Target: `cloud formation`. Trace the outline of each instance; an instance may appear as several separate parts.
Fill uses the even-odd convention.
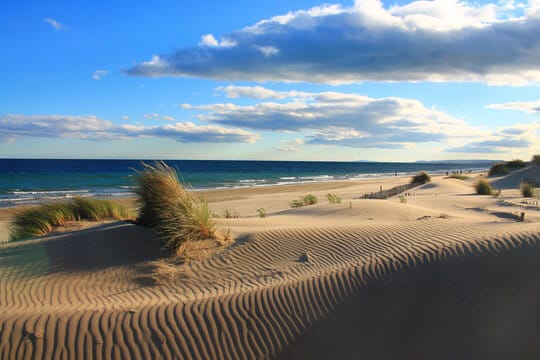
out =
[[[494,84],[507,84],[518,85],[540,81],[540,5],[534,0],[525,5],[508,2],[502,5],[492,4],[478,5],[457,0],[417,1],[401,6],[384,7],[379,0],[358,0],[353,7],[345,8],[339,5],[326,5],[270,18],[223,36],[219,41],[211,34],[204,35],[198,46],[183,48],[169,54],[155,55],[148,61],[140,63],[126,72],[131,75],[159,77],[164,76],[198,77],[221,80],[282,81],[302,81],[322,83],[343,83],[364,81],[479,81]]]
[[[61,115],[6,115],[0,117],[0,141],[6,142],[15,140],[19,137],[64,138],[71,138],[91,140],[121,140],[138,137],[151,136],[169,138],[181,142],[246,142],[251,143],[258,140],[258,135],[241,129],[228,128],[212,125],[197,125],[190,122],[180,122],[156,126],[141,126],[130,124],[123,124],[119,125],[92,115],[79,116]]]
[[[497,104],[491,104],[486,107],[492,109],[509,110],[517,110],[529,113],[540,114],[540,100],[535,101],[527,102],[513,102]]]
[[[48,18],[44,18],[43,21],[53,27],[54,29],[58,31],[67,29],[67,27],[56,20],[52,18],[46,17]]]
[[[502,128],[485,135],[483,140],[470,142],[462,146],[447,149],[448,152],[473,153],[511,153],[516,150],[521,150],[539,145],[539,141],[540,121],[526,124],[516,124],[511,127]]]
[[[111,71],[105,70],[97,70],[92,73],[92,79],[97,81],[102,79],[103,77],[107,76],[110,72]]]
[[[392,98],[371,98],[366,96],[336,92],[309,93],[291,92],[278,92],[259,87],[241,87],[243,94],[265,94],[268,99],[287,97],[286,101],[279,102],[268,101],[246,106],[241,106],[230,103],[219,103],[199,106],[184,104],[184,108],[200,111],[199,120],[229,126],[259,130],[290,132],[312,131],[306,138],[306,144],[333,144],[343,146],[389,148],[400,148],[409,147],[413,143],[444,141],[447,137],[473,131],[462,121],[454,118],[440,111],[426,108],[422,103],[414,99]],[[234,88],[234,98],[238,93],[238,89]]]
[[[168,121],[174,121],[174,117],[166,115],[162,115],[157,113],[153,113],[149,114],[145,114],[144,117],[147,119],[152,120],[156,120],[163,121],[161,120]]]

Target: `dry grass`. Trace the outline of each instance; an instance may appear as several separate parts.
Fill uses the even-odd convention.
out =
[[[26,208],[16,214],[12,222],[10,230],[10,240],[17,240],[39,236],[47,235],[57,227],[64,226],[66,222],[83,220],[96,221],[107,219],[115,219],[119,220],[132,218],[132,214],[123,206],[108,200],[88,198],[74,198],[72,201],[52,203]]]
[[[483,179],[479,179],[475,186],[476,191],[478,195],[492,195],[493,193],[493,189],[491,185],[487,180]]]
[[[163,162],[156,162],[152,165],[143,163],[144,170],[138,174],[138,186],[135,191],[139,197],[139,213],[138,222],[154,228],[163,247],[169,250],[171,254],[178,255],[185,252],[187,244],[198,241],[209,239],[218,239],[222,236],[216,230],[211,212],[206,201],[187,190],[180,180],[176,171]]]

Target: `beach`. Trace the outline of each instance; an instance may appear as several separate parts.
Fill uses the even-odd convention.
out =
[[[511,177],[498,180],[506,185],[498,197],[476,195],[473,184],[480,174],[474,172],[467,181],[435,175],[432,181],[386,199],[359,199],[364,195],[410,183],[410,176],[405,176],[199,191],[209,204],[219,229],[229,230],[234,241],[227,245],[207,247],[182,259],[171,260],[164,255],[152,229],[126,222],[105,222],[53,233],[42,238],[0,244],[0,359],[44,358],[229,359],[283,358],[288,359],[376,359],[535,358],[540,350],[538,339],[540,275],[540,208],[537,199],[523,199]],[[17,208],[0,209],[1,239],[7,239],[7,225]],[[317,196],[319,203],[291,209],[290,202],[308,193]],[[341,197],[341,203],[328,203],[327,193]],[[118,200],[135,207],[134,198]]]

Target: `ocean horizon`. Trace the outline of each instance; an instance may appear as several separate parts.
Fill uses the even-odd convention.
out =
[[[360,161],[349,162],[325,161],[283,161],[261,160],[163,160],[178,171],[184,183],[196,190],[282,185],[310,182],[333,181],[411,175],[421,171],[436,174],[457,171],[469,172],[487,170],[495,161],[454,160],[435,162],[382,162]],[[119,198],[133,196],[137,171],[142,170],[142,162],[150,163],[156,160],[99,159],[0,159],[0,207],[5,207],[37,203],[81,196],[90,196],[108,198]]]

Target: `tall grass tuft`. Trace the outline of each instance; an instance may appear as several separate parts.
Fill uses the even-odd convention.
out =
[[[412,177],[410,184],[416,184],[420,185],[425,184],[431,181],[431,177],[425,172],[421,172]]]
[[[130,212],[124,207],[108,200],[84,198],[74,198],[72,201],[47,204],[27,208],[15,215],[10,228],[10,240],[19,240],[32,237],[47,235],[56,228],[64,225],[69,221],[75,221],[84,220],[97,221],[109,218],[118,220],[131,218]]]
[[[144,169],[138,175],[138,185],[135,192],[139,197],[138,201],[140,206],[138,222],[145,225],[152,226],[156,231],[162,246],[174,254],[182,253],[185,249],[185,245],[195,241],[207,239],[217,239],[215,224],[212,218],[212,214],[206,201],[187,191],[180,180],[176,171],[163,162],[156,162],[152,165],[143,163]]]
[[[305,205],[312,205],[317,203],[318,201],[318,199],[315,195],[311,194],[307,194],[302,197],[302,199]]]
[[[534,197],[536,192],[534,184],[524,182],[524,183],[521,184],[520,188],[521,194],[522,192],[523,197]]]
[[[478,195],[492,195],[493,193],[493,189],[491,185],[487,180],[483,179],[479,179],[475,185],[476,191]]]
[[[292,208],[296,208],[308,205],[312,205],[318,203],[318,198],[314,195],[312,194],[303,195],[300,199],[294,200],[290,202],[290,207]]]
[[[332,193],[327,193],[326,196],[327,200],[332,204],[337,204],[342,202],[342,198],[337,195]]]

